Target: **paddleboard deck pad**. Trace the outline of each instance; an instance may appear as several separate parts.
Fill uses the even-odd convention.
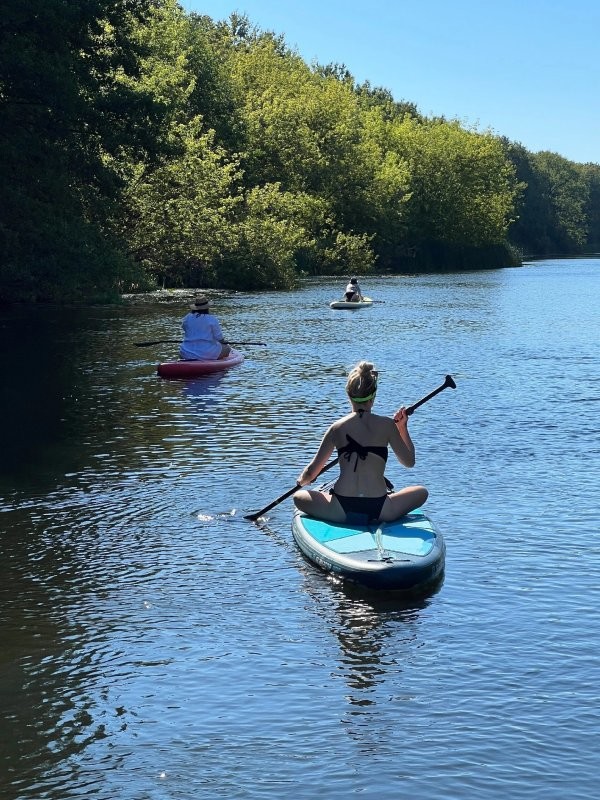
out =
[[[317,520],[296,510],[292,522],[292,532],[297,545],[305,556],[322,569],[348,581],[373,589],[416,591],[424,590],[442,580],[445,563],[445,543],[442,535],[435,527],[429,517],[420,510],[416,510],[394,522],[365,525],[356,525],[348,523],[333,523]]]

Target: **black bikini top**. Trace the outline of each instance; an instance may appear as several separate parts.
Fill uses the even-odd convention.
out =
[[[372,453],[387,461],[388,455],[388,448],[385,446],[364,446],[355,441],[350,435],[346,434],[348,444],[338,449],[338,455],[349,461],[352,454],[356,454],[357,458],[355,463],[354,470],[355,472],[359,460],[365,460],[368,454]]]

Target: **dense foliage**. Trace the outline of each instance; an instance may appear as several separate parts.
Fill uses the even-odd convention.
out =
[[[338,274],[497,265],[517,263],[521,254],[580,253],[600,246],[600,165],[578,165],[552,153],[531,153],[520,145],[445,119],[425,119],[411,102],[395,100],[386,89],[357,84],[344,65],[307,65],[278,35],[255,28],[247,18],[233,14],[227,24],[184,12],[175,0],[5,0],[0,26],[0,176],[4,189],[0,202],[0,300],[107,299],[129,289],[155,286],[213,286],[252,289],[291,287],[300,274]]]

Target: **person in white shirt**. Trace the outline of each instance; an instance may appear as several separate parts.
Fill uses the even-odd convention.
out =
[[[352,277],[345,290],[345,297],[344,299],[348,302],[360,302],[363,298],[362,294],[357,278]]]
[[[206,296],[202,295],[195,298],[194,302],[190,307],[190,312],[183,318],[182,325],[184,333],[184,339],[180,347],[180,359],[185,360],[193,360],[204,359],[215,360],[226,358],[231,352],[231,347],[225,341],[219,321],[209,310],[209,302]]]

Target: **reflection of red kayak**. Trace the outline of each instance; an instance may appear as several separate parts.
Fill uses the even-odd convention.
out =
[[[227,358],[217,359],[181,360],[173,362],[168,362],[160,363],[157,368],[158,375],[164,378],[175,379],[180,378],[191,378],[222,371],[239,364],[244,360],[244,356],[239,351],[233,350]]]

